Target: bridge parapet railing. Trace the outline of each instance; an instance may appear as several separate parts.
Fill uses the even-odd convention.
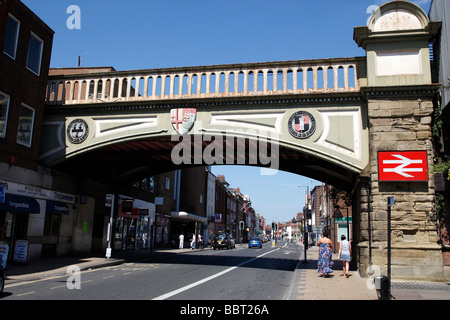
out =
[[[47,104],[56,104],[63,105],[142,101],[151,101],[177,99],[217,98],[301,94],[353,92],[360,91],[359,71],[364,62],[364,58],[338,58],[336,59],[306,60],[222,65],[123,71],[114,71],[84,74],[69,74],[49,76],[46,99]]]

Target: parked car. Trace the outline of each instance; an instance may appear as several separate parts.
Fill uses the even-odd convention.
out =
[[[250,237],[249,244],[249,248],[256,247],[262,248],[262,242],[260,238],[258,237],[252,237],[251,239]]]
[[[5,272],[2,266],[0,264],[0,293],[2,293],[4,288],[5,282]]]
[[[219,248],[219,249],[226,248],[228,249],[235,248],[235,241],[230,234],[226,233],[221,233],[215,235],[212,242],[212,246],[214,249]]]

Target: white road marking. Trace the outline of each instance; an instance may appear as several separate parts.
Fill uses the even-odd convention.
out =
[[[266,255],[276,251],[280,250],[280,248],[273,250],[260,255],[256,257],[243,262],[237,266],[231,267],[223,271],[211,276],[193,283],[188,285],[160,296],[153,299],[151,300],[164,300],[190,289],[200,285],[221,276],[234,270],[242,266],[258,259]]]

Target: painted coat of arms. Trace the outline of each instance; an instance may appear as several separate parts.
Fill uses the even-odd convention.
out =
[[[193,126],[196,119],[196,113],[197,113],[195,108],[183,108],[179,109],[172,109],[171,112],[171,121],[174,128],[180,135],[184,135],[186,133],[190,131]]]

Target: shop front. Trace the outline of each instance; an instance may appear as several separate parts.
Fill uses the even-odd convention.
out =
[[[16,247],[23,251],[23,245],[26,241],[26,259],[58,255],[58,247],[60,244],[61,236],[66,236],[60,230],[62,217],[70,214],[69,204],[75,204],[75,196],[57,191],[26,185],[4,180],[0,181],[0,244],[3,248],[8,247],[8,260],[12,260],[16,258]]]
[[[11,260],[14,255],[14,248],[17,240],[23,240],[27,238],[27,234],[29,215],[32,214],[40,214],[40,205],[35,199],[27,197],[8,194],[5,194],[3,203],[0,203],[0,245],[7,249],[7,255],[6,259]],[[4,262],[6,257],[1,257]]]
[[[114,235],[114,249],[124,250],[145,249],[150,249],[152,244],[151,242],[153,230],[152,226],[155,219],[154,204],[152,203],[136,199],[119,199],[125,196],[119,196],[118,213],[115,220]]]
[[[208,230],[207,226],[208,218],[189,213],[181,211],[171,211],[171,237],[174,245],[177,249],[179,244],[178,237],[182,232],[184,235],[184,248],[188,247],[194,234],[201,234],[203,240],[208,238]]]

